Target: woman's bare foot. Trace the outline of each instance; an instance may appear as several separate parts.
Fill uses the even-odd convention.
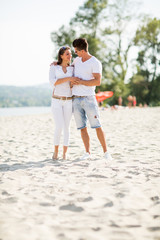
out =
[[[54,147],[54,152],[52,158],[53,160],[57,160],[58,158],[58,151],[59,147],[60,146],[56,145]]]
[[[67,158],[67,152],[68,146],[63,146],[63,160],[66,160]]]
[[[55,153],[54,151],[52,158],[54,160],[58,160],[58,153]]]

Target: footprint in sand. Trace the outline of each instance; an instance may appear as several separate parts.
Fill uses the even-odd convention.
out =
[[[45,202],[39,203],[39,205],[45,207],[56,206],[51,203]]]
[[[83,199],[83,202],[88,202],[93,200],[93,198],[92,197],[88,197],[88,198]]]
[[[127,225],[124,227],[131,228],[138,228],[143,226],[140,225]]]
[[[130,171],[127,173],[134,175],[139,175],[141,173],[134,171]]]
[[[108,177],[101,175],[95,174],[91,174],[93,175],[89,175],[86,177],[90,177],[101,178],[108,178]]]
[[[120,226],[113,221],[111,221],[110,227],[116,228],[120,228]]]
[[[107,203],[103,206],[106,207],[112,207],[114,205],[112,201],[111,201]]]
[[[85,198],[81,198],[77,200],[80,202],[88,202],[93,200],[93,198],[92,197],[89,197]]]
[[[160,227],[158,226],[154,227],[149,227],[148,230],[152,232],[159,231],[160,231]]]
[[[8,198],[4,199],[5,203],[16,203],[17,202],[17,198],[13,197]]]
[[[159,196],[153,196],[155,197],[151,197],[151,200],[154,202],[156,202],[160,199]]]
[[[160,200],[159,196],[153,196],[155,197],[151,197],[151,199],[155,204],[156,205],[160,204]]]
[[[160,218],[160,215],[154,215],[153,218],[155,219]]]
[[[95,227],[97,228],[92,228],[93,231],[100,231],[102,229],[99,227]]]
[[[117,193],[116,196],[118,198],[124,198],[125,196],[125,194],[121,193]]]
[[[2,195],[10,196],[10,195],[7,191],[3,190],[2,193]]]
[[[69,205],[64,205],[58,208],[61,210],[66,210],[76,212],[81,212],[85,210],[81,207],[79,207],[74,204],[67,204]]]

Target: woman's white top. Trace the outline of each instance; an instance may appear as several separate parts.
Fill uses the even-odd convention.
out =
[[[70,86],[70,81],[65,82],[57,85],[56,86],[54,85],[57,80],[63,78],[69,77],[73,77],[73,74],[74,68],[70,66],[66,67],[67,71],[65,74],[62,68],[63,67],[59,65],[53,66],[55,65],[51,65],[50,68],[49,75],[49,79],[50,83],[53,88],[54,92],[54,95],[61,96],[71,97],[72,95],[71,89]]]

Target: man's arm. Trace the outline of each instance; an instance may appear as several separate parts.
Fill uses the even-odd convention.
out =
[[[101,74],[99,73],[93,73],[93,75],[94,79],[88,80],[81,80],[80,79],[79,84],[87,86],[100,86],[101,82]]]

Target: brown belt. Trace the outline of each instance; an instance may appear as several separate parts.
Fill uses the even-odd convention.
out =
[[[73,98],[83,98],[87,96],[83,96],[73,95],[72,99]]]
[[[62,97],[54,95],[53,94],[52,98],[63,100],[71,100],[73,98],[71,97]]]

